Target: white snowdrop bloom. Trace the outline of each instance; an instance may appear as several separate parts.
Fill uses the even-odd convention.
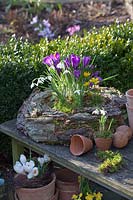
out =
[[[23,164],[27,163],[26,162],[26,158],[24,154],[21,154],[20,157],[20,162]]]
[[[29,162],[26,162],[24,166],[23,165],[25,172],[30,173],[35,165],[34,161],[30,160]]]
[[[93,111],[92,114],[99,115],[100,114],[98,109],[97,109]]]
[[[36,84],[32,82],[31,87],[30,85],[31,89],[35,87],[33,86],[36,86]]]
[[[106,115],[107,112],[104,110],[100,110],[101,115]]]
[[[31,173],[32,173],[34,177],[38,176],[39,172],[38,167],[35,167],[33,168]]]
[[[65,66],[63,62],[61,62],[57,64],[56,68],[59,69],[65,69]]]
[[[76,94],[80,95],[81,91],[82,90],[75,90],[74,94]]]
[[[45,163],[50,161],[51,160],[49,156],[46,154],[44,156],[44,161]]]
[[[46,79],[47,78],[41,77],[39,79],[38,77],[37,86],[40,84],[43,84]]]
[[[22,164],[18,161],[16,161],[15,165],[13,167],[14,171],[19,174],[24,174],[24,168]]]

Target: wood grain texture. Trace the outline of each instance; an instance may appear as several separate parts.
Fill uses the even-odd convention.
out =
[[[99,172],[98,169],[99,161],[98,161],[96,156],[95,155],[95,148],[91,151],[80,157],[76,157],[72,155],[71,154],[68,147],[56,145],[56,146],[49,145],[37,143],[33,141],[25,136],[19,133],[16,128],[16,120],[11,120],[0,125],[0,131],[22,143],[23,145],[32,149],[37,152],[42,154],[46,153],[50,156],[52,160],[65,167],[76,172],[101,185],[108,189],[113,191],[122,196],[128,198],[126,199],[132,200],[133,198],[133,149],[132,147],[133,143],[133,139],[130,141],[127,147],[121,150],[120,150],[123,155],[126,162],[125,166],[118,172],[111,174],[104,175]]]

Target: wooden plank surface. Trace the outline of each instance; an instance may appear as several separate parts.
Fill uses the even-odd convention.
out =
[[[41,2],[48,3],[63,3],[61,4],[68,3],[75,3],[79,2],[84,3],[88,3],[92,1],[90,0],[41,0]],[[111,0],[94,0],[94,2],[108,2]]]
[[[56,145],[54,146],[37,143],[26,137],[18,132],[16,128],[16,120],[11,120],[0,125],[0,131],[15,139],[19,142],[20,142],[24,145],[42,154],[44,153],[48,153],[52,160],[63,166],[64,166],[78,173],[99,184],[121,195],[122,196],[127,198],[131,200],[133,199],[133,147],[132,149],[133,142],[133,138],[128,145],[128,146],[121,150],[122,155],[123,154],[124,158],[126,161],[124,168],[120,170],[120,171],[113,174],[109,174],[105,175],[99,173],[98,168],[99,162],[96,157],[95,155],[95,151],[94,147],[93,150],[80,157],[73,156],[69,151],[69,148],[67,147]]]

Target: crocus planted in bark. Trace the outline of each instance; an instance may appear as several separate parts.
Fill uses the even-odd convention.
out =
[[[88,66],[91,60],[91,57],[89,56],[84,56],[82,60],[83,64],[83,66],[84,68]]]
[[[76,54],[71,54],[70,57],[71,64],[74,69],[77,69],[80,63],[80,56],[74,55]]]

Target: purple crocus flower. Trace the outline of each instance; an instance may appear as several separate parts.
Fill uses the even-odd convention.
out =
[[[67,69],[68,67],[69,69],[71,62],[70,64],[70,59],[68,58],[67,57],[64,61],[64,63]]]
[[[82,62],[83,62],[83,66],[84,68],[90,63],[91,59],[91,57],[89,56],[84,56]]]
[[[60,54],[58,52],[54,54],[51,54],[51,57],[53,61],[55,68],[56,66],[60,61]]]
[[[74,74],[75,78],[79,78],[81,73],[81,71],[79,70],[74,70]]]
[[[101,72],[97,71],[92,73],[92,77],[98,77],[100,73]]]
[[[51,57],[51,55],[49,56],[44,57],[42,63],[48,65],[49,66],[53,65],[53,61]]]
[[[70,57],[71,64],[74,69],[77,69],[78,65],[79,67],[80,61],[80,57],[74,54],[71,54]]]

